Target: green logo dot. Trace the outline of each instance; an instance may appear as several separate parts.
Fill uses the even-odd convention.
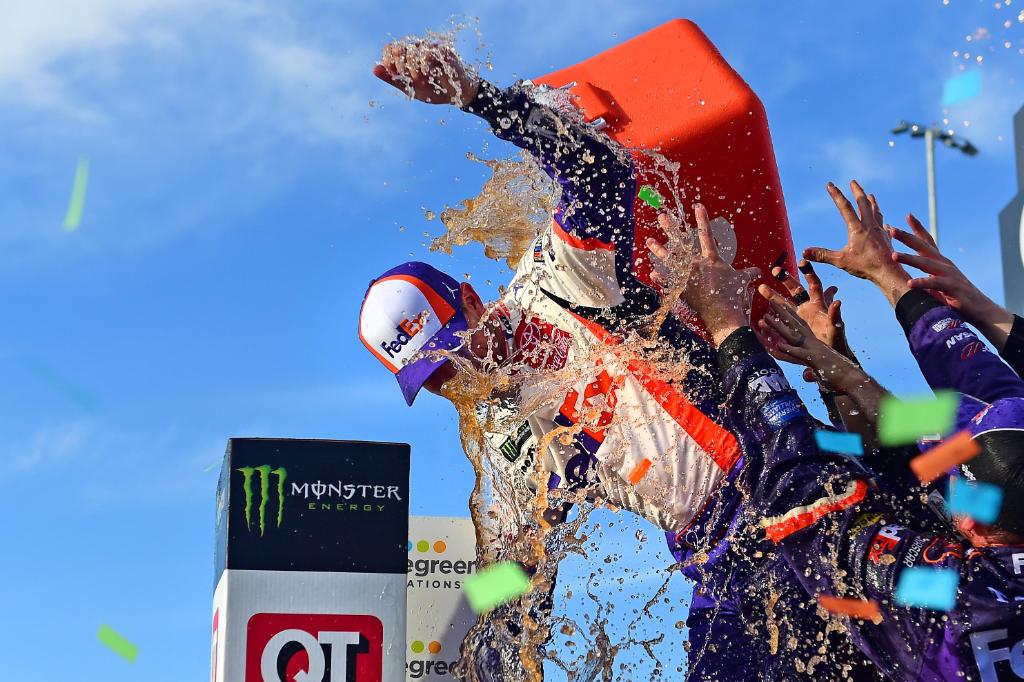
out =
[[[412,642],[410,647],[413,652],[418,654],[424,652],[424,642],[416,640]]]
[[[428,552],[430,547],[429,542],[425,540],[417,541],[417,548],[419,552],[423,553]]]

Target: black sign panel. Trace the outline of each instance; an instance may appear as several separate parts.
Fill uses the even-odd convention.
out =
[[[373,573],[406,573],[410,450],[407,444],[322,440],[263,439],[230,439],[217,490],[217,534],[215,584],[224,568],[248,570],[368,572]]]

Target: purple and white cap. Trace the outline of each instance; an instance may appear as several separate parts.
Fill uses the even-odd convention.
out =
[[[428,264],[420,262],[407,262],[387,271],[371,282],[364,297],[359,317],[359,336],[364,345],[395,375],[407,404],[411,406],[420,389],[433,373],[448,360],[426,356],[427,351],[453,350],[464,344],[458,333],[466,331],[467,325],[461,306],[459,282]]]

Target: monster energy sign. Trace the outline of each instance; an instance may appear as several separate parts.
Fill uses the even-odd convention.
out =
[[[284,515],[284,484],[287,477],[287,471],[282,467],[274,467],[270,465],[261,465],[254,467],[241,467],[235,470],[241,472],[244,478],[243,486],[245,499],[244,511],[247,529],[251,530],[252,521],[253,485],[253,473],[258,474],[260,490],[260,500],[258,512],[259,526],[261,537],[265,532],[267,507],[270,496],[270,476],[277,476],[276,494],[277,506],[276,526],[281,527]]]
[[[296,571],[320,571],[403,572],[408,518],[408,481],[409,451],[407,445],[323,440],[255,439],[230,439],[218,487],[218,571],[226,569]],[[387,538],[399,538],[394,548]]]

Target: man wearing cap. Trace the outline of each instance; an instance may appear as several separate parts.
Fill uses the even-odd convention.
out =
[[[500,395],[518,421],[496,425],[516,444],[544,443],[539,454],[549,488],[599,499],[642,516],[667,532],[675,557],[684,563],[684,573],[698,584],[687,622],[690,629],[688,675],[695,680],[793,679],[795,661],[808,657],[830,637],[806,604],[793,575],[768,547],[751,537],[740,513],[740,452],[735,435],[721,426],[719,381],[711,345],[671,314],[653,335],[644,329],[660,306],[659,293],[634,277],[634,205],[637,189],[631,157],[594,129],[536,101],[537,94],[524,85],[502,90],[469,74],[450,47],[422,43],[387,45],[375,75],[421,101],[454,104],[485,119],[497,136],[525,149],[561,185],[562,197],[549,228],[528,248],[502,301],[488,308],[469,284],[457,281],[424,263],[404,263],[371,282],[360,313],[359,334],[366,347],[394,374],[409,405],[421,388],[441,395],[467,374],[482,372],[501,379]],[[837,646],[818,670],[850,662]],[[503,451],[516,467],[529,457],[526,446]],[[658,351],[677,350],[668,362],[658,362],[650,347],[654,336]],[[777,627],[775,644],[769,643],[767,620]],[[707,214],[698,206],[697,220],[707,225]],[[491,403],[482,406],[493,429]],[[765,608],[769,590],[779,599]]]

